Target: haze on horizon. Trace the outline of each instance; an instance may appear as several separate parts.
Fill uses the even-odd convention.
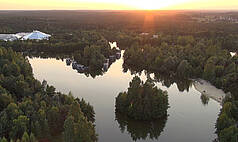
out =
[[[0,10],[141,10],[156,10],[154,9],[161,10],[238,10],[238,4],[237,0],[165,0],[167,1],[161,0],[129,0],[131,1],[125,0],[43,0],[39,1],[29,0],[0,0]]]

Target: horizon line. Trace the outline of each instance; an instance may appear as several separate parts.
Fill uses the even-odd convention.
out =
[[[5,10],[0,10],[1,11],[237,11],[238,13],[238,9],[3,9]]]

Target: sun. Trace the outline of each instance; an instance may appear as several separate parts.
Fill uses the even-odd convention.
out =
[[[154,0],[150,0],[146,1],[148,0],[144,0],[142,1],[139,3],[138,2],[138,7],[145,10],[151,10],[160,9],[164,7],[161,5],[165,5],[164,4],[159,2],[159,1]]]
[[[145,10],[154,10],[164,8],[158,5],[148,4],[144,4],[146,5],[142,5],[141,8]]]
[[[173,6],[179,4],[185,3],[189,1],[192,1],[190,0],[139,0],[135,2],[134,0],[134,3],[130,3],[135,6],[139,9],[150,10],[162,9],[167,8],[171,6]]]

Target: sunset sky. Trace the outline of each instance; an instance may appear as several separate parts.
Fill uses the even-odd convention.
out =
[[[219,10],[217,9],[224,10],[238,10],[238,0],[0,0],[0,10],[120,10],[143,9],[149,9],[147,10],[154,9],[190,9],[205,10],[214,9]]]

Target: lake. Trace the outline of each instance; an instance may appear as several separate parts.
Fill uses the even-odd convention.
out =
[[[116,121],[115,108],[115,98],[119,92],[126,91],[133,76],[129,71],[124,74],[122,66],[124,59],[120,59],[111,65],[107,72],[100,76],[93,78],[79,73],[70,66],[66,66],[65,60],[58,60],[54,58],[43,59],[39,58],[29,58],[30,63],[32,66],[34,75],[39,81],[47,80],[48,84],[55,86],[57,91],[60,91],[64,93],[69,93],[70,90],[75,97],[83,98],[93,106],[96,114],[96,129],[98,136],[100,142],[131,142],[133,139],[139,142],[150,142],[154,141],[167,142],[211,142],[216,138],[215,129],[215,124],[221,107],[219,103],[211,99],[209,99],[208,105],[201,102],[201,94],[195,89],[193,85],[189,86],[189,91],[180,92],[176,84],[174,83],[168,88],[164,86],[162,82],[155,83],[157,86],[163,90],[167,90],[169,98],[169,103],[170,107],[168,110],[168,119],[161,122],[159,121],[154,123],[148,122],[133,122],[124,120],[123,117],[118,116]],[[144,72],[140,76],[142,80],[146,80],[146,76]],[[149,133],[157,133],[149,136]]]

